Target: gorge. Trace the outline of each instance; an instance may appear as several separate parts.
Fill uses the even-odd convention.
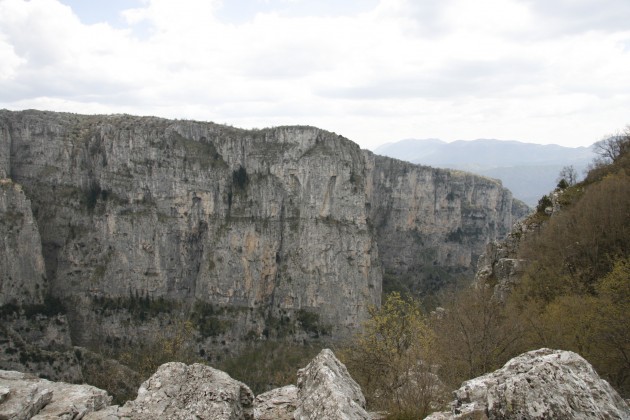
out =
[[[471,276],[477,259],[489,241],[504,237],[529,210],[496,180],[453,170],[434,169],[375,155],[340,135],[305,126],[245,130],[210,123],[123,115],[83,115],[38,111],[0,111],[0,231],[1,235],[0,304],[9,315],[12,308],[62,305],[67,313],[68,338],[46,341],[51,350],[69,340],[75,346],[117,345],[155,334],[182,314],[192,322],[200,352],[209,358],[246,340],[325,337],[334,340],[350,335],[367,316],[369,306],[380,304],[382,290],[402,285],[419,294],[430,293],[459,276]]]

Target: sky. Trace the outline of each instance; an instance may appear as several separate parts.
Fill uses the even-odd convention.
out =
[[[407,138],[437,138],[447,141],[462,139],[490,138],[584,147],[630,124],[630,0],[127,0],[0,0],[0,107],[13,110],[35,109],[93,114],[123,113],[217,122],[249,129],[283,125],[312,125],[340,134],[367,148]]]

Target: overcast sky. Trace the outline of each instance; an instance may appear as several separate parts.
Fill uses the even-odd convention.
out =
[[[17,110],[30,108],[85,113],[125,113],[210,121],[248,128],[294,124],[313,125],[341,134],[367,148],[406,138],[439,138],[444,140],[493,138],[584,147],[630,123],[630,0],[179,0],[0,0],[0,107]]]

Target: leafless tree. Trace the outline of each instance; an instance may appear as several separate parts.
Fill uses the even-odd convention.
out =
[[[593,149],[596,154],[598,154],[605,163],[609,163],[613,162],[623,153],[630,149],[630,126],[627,126],[625,130],[614,134],[605,136],[604,138],[593,145]]]
[[[567,186],[572,186],[576,184],[578,180],[578,174],[576,170],[573,165],[569,165],[562,168],[560,172],[557,180],[559,183],[563,180],[566,182]]]

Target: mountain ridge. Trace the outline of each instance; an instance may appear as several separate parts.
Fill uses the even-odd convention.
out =
[[[543,145],[512,140],[482,139],[447,142],[437,139],[407,139],[383,145],[376,148],[374,153],[405,160],[413,163],[468,171],[501,180],[504,186],[511,190],[515,197],[534,207],[538,199],[555,187],[554,181],[564,166],[573,166],[578,173],[583,173],[596,156],[591,147],[583,147],[571,148],[553,144]]]

